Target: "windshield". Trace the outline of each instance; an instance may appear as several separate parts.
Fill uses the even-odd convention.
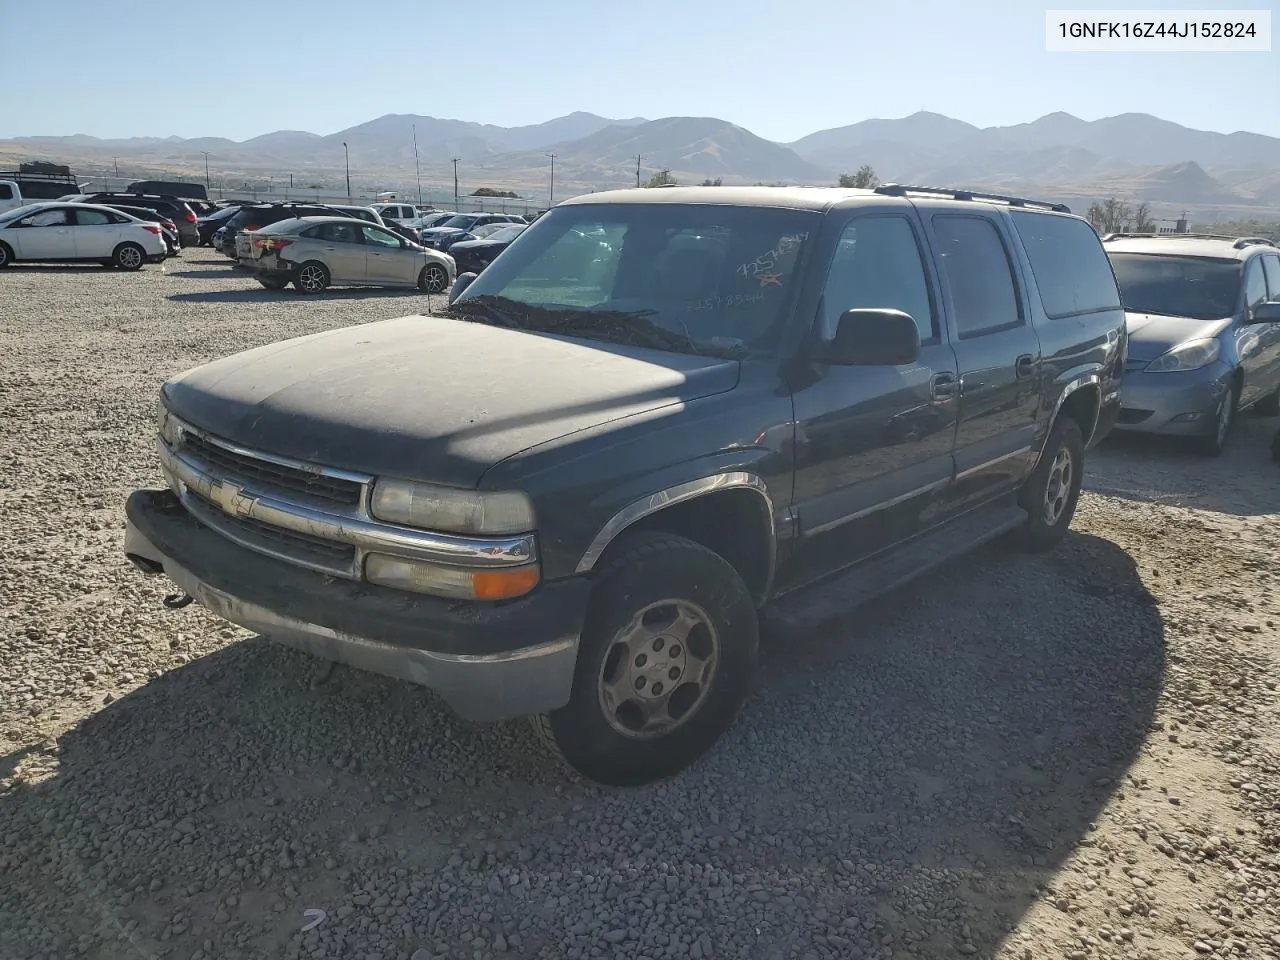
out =
[[[452,216],[438,225],[441,227],[450,228],[469,229],[472,224],[476,221],[477,217],[461,216]]]
[[[734,356],[769,352],[776,342],[796,285],[796,265],[819,221],[817,213],[771,208],[707,204],[646,203],[572,205],[556,209],[539,220],[522,239],[475,279],[454,304],[455,311],[471,318],[598,339],[612,339],[682,352]]]
[[[1114,252],[1110,254],[1125,310],[1209,320],[1221,319],[1233,315],[1238,305],[1242,272],[1239,260],[1169,255]]]
[[[501,222],[495,222],[476,227],[470,231],[472,235],[478,239],[492,236],[500,230],[508,226],[508,224]]]

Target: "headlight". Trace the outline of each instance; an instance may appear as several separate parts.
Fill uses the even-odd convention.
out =
[[[536,563],[509,568],[480,569],[455,567],[373,553],[367,556],[365,563],[365,577],[368,582],[391,588],[457,599],[498,600],[509,599],[527,594],[540,582],[540,572]]]
[[[1199,369],[1217,360],[1220,355],[1220,345],[1216,339],[1199,339],[1186,342],[1177,346],[1146,366],[1145,372],[1183,372]]]
[[[181,439],[181,430],[179,422],[167,409],[162,409],[159,427],[160,436],[168,446],[175,447]]]
[[[475,535],[498,535],[528,533],[535,529],[532,505],[527,496],[519,492],[478,492],[405,481],[379,479],[375,484],[371,501],[371,510],[374,516],[383,521],[424,529]]]

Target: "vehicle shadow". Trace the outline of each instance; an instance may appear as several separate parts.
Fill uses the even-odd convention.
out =
[[[1192,508],[1239,516],[1255,516],[1280,513],[1280,483],[1276,483],[1276,464],[1271,460],[1270,443],[1280,425],[1280,418],[1241,415],[1221,457],[1205,458],[1180,439],[1113,432],[1087,459],[1084,489],[1101,495],[1142,502]]]
[[[763,683],[728,736],[702,761],[674,780],[630,791],[596,789],[562,772],[523,722],[478,726],[462,723],[421,688],[342,668],[316,689],[317,661],[261,638],[239,641],[170,671],[96,713],[59,740],[56,771],[0,794],[0,870],[8,873],[0,908],[0,954],[106,957],[167,953],[204,956],[277,955],[314,944],[298,932],[304,908],[323,908],[329,955],[358,956],[375,935],[406,956],[429,939],[438,954],[472,956],[477,917],[522,933],[510,957],[559,956],[582,918],[570,899],[583,875],[636,894],[622,926],[696,938],[705,931],[715,956],[728,956],[722,921],[756,929],[753,957],[798,956],[820,941],[824,956],[887,955],[885,943],[923,957],[954,957],[958,945],[990,956],[1081,838],[1138,751],[1152,719],[1165,660],[1161,619],[1127,555],[1106,540],[1075,534],[1051,557],[1030,559],[989,547],[973,560],[873,605],[851,622],[766,646]],[[742,917],[703,899],[712,889],[754,888]],[[652,906],[657,895],[713,912],[662,916]],[[182,615],[181,629],[213,629],[213,619],[198,611]]]
[[[194,279],[227,278],[248,278],[248,274],[237,269],[229,263],[224,266],[216,266],[206,269],[166,270],[169,276]]]
[[[61,264],[57,263],[30,263],[16,262],[5,268],[8,271],[39,273],[77,274],[98,274],[124,272],[130,271],[118,271],[113,267],[108,267],[95,263],[90,264],[78,263]],[[155,265],[144,265],[142,269],[154,269]]]

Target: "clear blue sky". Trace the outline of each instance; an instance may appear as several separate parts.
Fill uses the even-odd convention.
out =
[[[1280,53],[1240,53],[1053,54],[1045,52],[1044,10],[1072,4],[1023,0],[734,0],[635,3],[618,0],[492,0],[473,4],[427,0],[296,0],[195,2],[191,0],[0,0],[0,136],[88,134],[99,136],[226,136],[237,140],[284,128],[327,134],[387,113],[414,113],[509,125],[535,123],[579,109],[611,117],[716,116],[780,142],[871,117],[900,117],[924,108],[983,126],[1024,122],[1058,109],[1089,119],[1137,110],[1193,127],[1226,132],[1243,129],[1280,137]],[[1173,2],[1160,9],[1270,9],[1280,30],[1279,0]],[[1078,8],[1131,9],[1157,4],[1094,2]]]

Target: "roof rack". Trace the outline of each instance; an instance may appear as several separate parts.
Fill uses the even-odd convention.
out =
[[[1242,249],[1247,246],[1260,244],[1274,247],[1276,244],[1267,238],[1257,237],[1239,237],[1232,235],[1228,235],[1201,233],[1162,233],[1140,232],[1117,232],[1107,234],[1102,238],[1104,242],[1118,239],[1141,238],[1174,239],[1200,239],[1230,241],[1234,249]]]
[[[1002,202],[1014,207],[1032,207],[1049,210],[1054,212],[1071,213],[1069,207],[1065,204],[961,189],[888,183],[879,185],[873,188],[874,192],[884,195],[905,197],[909,193],[924,194],[965,201],[976,200],[986,200]]]

